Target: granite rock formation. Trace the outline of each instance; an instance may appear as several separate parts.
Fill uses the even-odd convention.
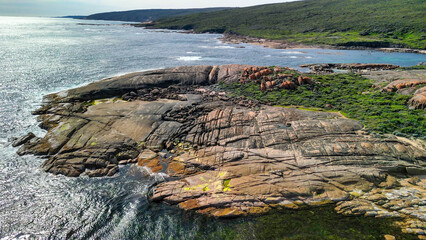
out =
[[[154,171],[165,173],[172,178],[158,185],[153,191],[152,200],[219,217],[231,217],[262,213],[274,208],[298,208],[338,202],[337,211],[346,214],[359,214],[382,217],[396,216],[419,222],[415,227],[416,234],[424,234],[425,182],[422,178],[426,173],[426,151],[422,146],[410,140],[389,135],[373,135],[363,130],[363,125],[355,120],[348,119],[338,113],[308,111],[296,109],[260,105],[249,100],[233,98],[209,85],[219,82],[239,82],[246,66],[238,65],[181,67],[137,73],[106,79],[78,88],[46,96],[44,105],[33,113],[39,115],[40,126],[49,131],[42,139],[30,134],[17,140],[15,146],[21,145],[18,154],[34,154],[49,157],[42,165],[43,171],[74,177],[84,174],[92,177],[111,176],[119,172],[119,164],[137,163]],[[404,202],[402,209],[390,196],[391,191],[404,192],[406,188],[416,192]],[[418,180],[406,180],[415,175],[421,176]]]

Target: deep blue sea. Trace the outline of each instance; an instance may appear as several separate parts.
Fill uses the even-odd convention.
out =
[[[37,120],[30,112],[41,105],[43,95],[89,83],[100,79],[130,72],[184,65],[248,64],[263,65],[275,65],[295,67],[305,63],[387,63],[409,66],[426,61],[425,55],[401,53],[385,53],[374,51],[311,49],[279,50],[244,44],[223,44],[217,39],[222,35],[212,34],[185,34],[174,31],[150,30],[126,26],[119,22],[93,21],[66,19],[0,17],[0,239],[160,239],[193,239],[199,231],[218,230],[226,223],[183,212],[178,209],[162,205],[149,203],[146,198],[148,186],[160,180],[162,176],[152,175],[147,177],[139,167],[127,166],[120,169],[120,173],[114,177],[91,179],[86,177],[70,178],[48,174],[38,170],[43,158],[31,156],[18,157],[10,145],[11,139],[31,131],[41,136],[45,133],[37,127]]]

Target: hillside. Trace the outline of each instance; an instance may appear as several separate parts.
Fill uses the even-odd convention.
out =
[[[144,22],[156,20],[166,17],[173,17],[186,15],[190,14],[211,12],[216,11],[223,10],[229,8],[199,8],[197,9],[155,9],[141,10],[121,11],[113,12],[99,13],[91,15],[84,17],[84,19],[97,20],[104,20],[121,21],[140,22]]]
[[[264,5],[220,11],[212,13],[199,13],[185,16],[162,19],[156,22],[155,27],[174,29],[192,29],[197,32],[235,33],[242,35],[309,44],[325,44],[339,46],[390,47],[404,47],[426,49],[426,1],[422,0],[307,0],[303,1]]]

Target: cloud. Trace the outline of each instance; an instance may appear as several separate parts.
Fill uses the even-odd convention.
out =
[[[193,8],[216,7],[242,7],[270,3],[286,2],[283,0],[265,0],[261,1],[257,0],[233,0],[235,1],[223,0],[210,1],[204,0],[185,0],[181,1],[171,0],[154,1],[142,0],[144,1],[136,0],[72,0],[68,1],[60,0],[0,0],[0,15],[31,16],[51,16],[74,15],[87,15],[100,12],[139,9],[166,8]]]

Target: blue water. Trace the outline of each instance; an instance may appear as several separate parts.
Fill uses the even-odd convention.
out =
[[[401,53],[385,53],[374,51],[351,51],[316,49],[302,49],[278,50],[243,44],[235,45],[222,43],[217,39],[221,35],[209,34],[184,34],[172,31],[148,30],[123,25],[117,22],[89,21],[64,19],[0,17],[0,203],[0,239],[79,239],[83,238],[100,239],[192,239],[200,230],[221,228],[223,222],[205,218],[162,205],[148,203],[146,196],[149,185],[161,180],[161,176],[154,175],[148,176],[145,170],[137,167],[123,167],[118,175],[111,178],[69,178],[47,174],[38,170],[43,159],[32,156],[19,157],[15,154],[16,150],[10,146],[11,138],[31,131],[41,136],[45,133],[37,127],[36,119],[30,112],[40,106],[43,95],[92,82],[104,78],[131,72],[182,65],[221,64],[235,64],[275,65],[295,67],[305,63],[353,63],[387,63],[408,66],[426,61],[425,55]],[[78,23],[105,24],[109,25],[82,25]]]

